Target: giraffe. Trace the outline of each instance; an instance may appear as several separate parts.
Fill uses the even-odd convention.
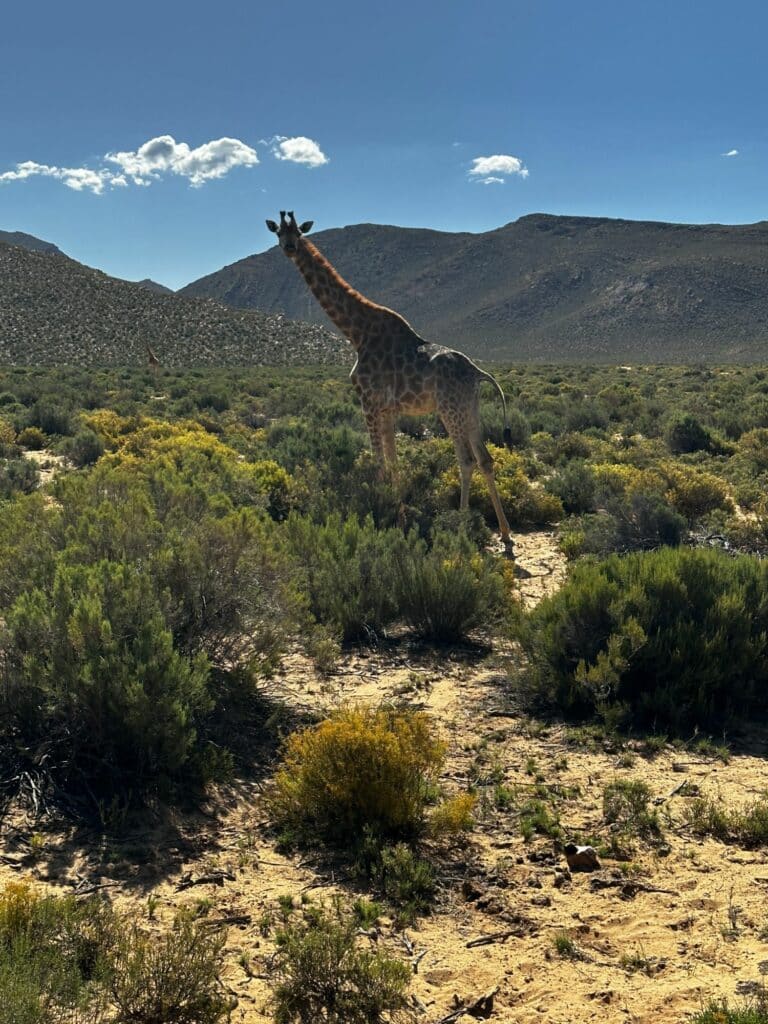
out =
[[[306,236],[313,226],[312,220],[298,225],[293,212],[280,211],[280,224],[267,219],[267,228],[277,235],[280,247],[297,268],[326,313],[350,342],[358,355],[350,376],[361,402],[373,452],[383,469],[393,471],[396,461],[395,426],[398,413],[422,414],[436,411],[453,442],[459,463],[461,484],[460,510],[468,509],[470,480],[476,464],[486,480],[506,551],[512,553],[510,529],[494,480],[493,461],[482,439],[479,415],[479,385],[486,380],[494,385],[502,400],[505,444],[511,447],[505,394],[496,380],[460,352],[442,348],[431,355],[425,342],[399,313],[369,300],[351,287]]]
[[[149,345],[145,343],[148,359],[148,365],[152,372],[156,375],[159,370],[161,365],[159,360]]]

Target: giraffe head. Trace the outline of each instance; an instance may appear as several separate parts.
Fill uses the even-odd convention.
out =
[[[280,211],[280,221],[279,227],[273,220],[267,220],[266,224],[269,230],[276,234],[278,238],[279,245],[288,256],[294,255],[297,251],[299,239],[313,227],[313,221],[304,222],[299,227],[292,210],[287,215],[286,221],[286,211]]]

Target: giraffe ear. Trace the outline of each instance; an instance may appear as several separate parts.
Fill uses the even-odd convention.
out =
[[[302,234],[308,233],[311,229],[313,225],[314,221],[308,221],[301,224],[299,229]]]
[[[278,226],[274,220],[266,220],[266,225],[269,230],[274,233],[278,233]]]

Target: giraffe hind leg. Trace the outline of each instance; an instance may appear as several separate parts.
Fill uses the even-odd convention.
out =
[[[507,551],[511,551],[512,545],[511,531],[496,486],[493,468],[493,460],[481,438],[478,428],[470,433],[470,444],[477,464],[486,481],[491,499],[497,519],[503,543]]]

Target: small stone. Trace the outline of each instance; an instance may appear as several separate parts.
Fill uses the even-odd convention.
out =
[[[559,889],[564,885],[569,883],[573,880],[569,869],[556,868],[554,875],[554,887]]]
[[[464,879],[461,886],[462,894],[469,903],[476,900],[481,896],[483,891],[476,883],[469,879]]]
[[[568,866],[571,871],[590,871],[599,870],[601,867],[596,851],[592,846],[580,846],[570,843],[565,846],[564,851]]]

